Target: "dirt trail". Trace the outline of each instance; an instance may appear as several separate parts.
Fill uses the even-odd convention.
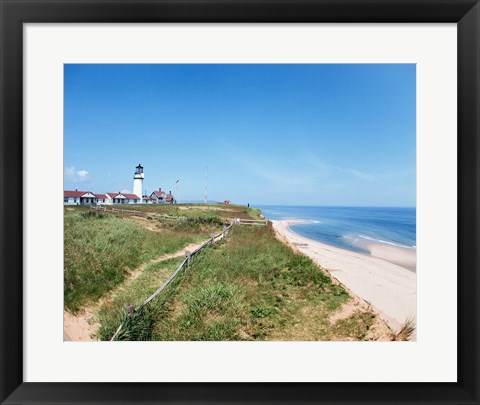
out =
[[[91,337],[97,331],[100,326],[95,319],[96,314],[104,304],[113,300],[118,294],[118,293],[126,288],[144,271],[147,266],[166,260],[183,256],[186,251],[192,251],[200,247],[205,241],[188,245],[177,251],[169,254],[165,254],[151,260],[143,264],[129,273],[124,282],[111,291],[105,296],[98,301],[87,307],[82,308],[76,316],[64,310],[64,341],[97,341]]]

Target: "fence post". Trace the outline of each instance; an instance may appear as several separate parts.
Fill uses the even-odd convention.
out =
[[[215,244],[215,234],[212,233],[211,236],[211,243],[214,244]]]
[[[188,265],[191,259],[191,252],[189,251],[185,251],[185,256],[187,259],[187,263]]]
[[[134,310],[134,306],[130,304],[125,304],[124,306],[127,310],[129,315],[133,314]]]

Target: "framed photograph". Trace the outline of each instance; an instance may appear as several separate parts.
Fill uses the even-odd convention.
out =
[[[479,277],[478,273],[480,4],[476,1],[252,1],[65,1],[61,2],[0,0],[1,20],[1,351],[0,403],[36,403],[450,403],[479,404]],[[276,254],[255,257],[261,243]],[[99,302],[94,311],[85,311],[90,302]],[[225,267],[225,256],[238,265]]]

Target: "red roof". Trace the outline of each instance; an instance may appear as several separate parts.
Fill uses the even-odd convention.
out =
[[[111,198],[117,198],[117,196],[121,195],[121,196],[125,196],[125,194],[116,192],[109,192],[105,194],[107,195],[107,196]],[[120,198],[122,197],[118,197]]]
[[[96,198],[102,199],[106,199],[107,197],[107,195],[105,194],[94,194]]]
[[[155,191],[151,194],[153,194],[157,197],[161,197],[165,195],[166,193],[163,191]]]
[[[129,199],[140,199],[140,197],[136,196],[138,195],[132,194],[128,194],[122,193],[122,195]]]
[[[64,190],[64,197],[80,197],[86,194],[91,192],[85,191],[74,191]]]

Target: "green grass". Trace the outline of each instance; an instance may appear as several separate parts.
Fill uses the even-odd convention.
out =
[[[197,233],[202,233],[210,231],[217,231],[222,229],[225,224],[225,222],[217,216],[212,216],[208,217],[189,217],[184,220],[180,221],[164,220],[161,219],[157,220],[159,224],[158,225],[159,228],[168,229],[182,232]]]
[[[72,312],[76,312],[80,307],[97,300],[114,287],[122,282],[130,271],[156,257],[176,251],[190,243],[198,242],[210,236],[211,230],[217,230],[221,228],[214,225],[210,228],[195,233],[172,229],[165,229],[160,232],[153,232],[126,218],[119,218],[111,214],[98,213],[90,213],[81,208],[66,210],[64,216],[64,293],[65,307]]]
[[[251,218],[255,219],[259,219],[261,213],[260,209],[254,208],[250,208],[249,206],[249,208],[242,210],[242,214],[246,214],[247,215]],[[246,219],[248,219],[247,217]]]
[[[209,247],[197,255],[181,275],[145,309],[135,314],[141,325],[149,325],[150,332],[138,334],[131,324],[125,324],[125,334],[118,338],[125,340],[165,340],[169,341],[198,340],[220,341],[229,340],[297,340],[364,339],[374,319],[372,312],[359,314],[331,325],[330,316],[349,300],[349,295],[341,286],[337,285],[308,258],[296,254],[288,247],[277,241],[270,227],[237,226],[233,228],[226,240]],[[109,328],[110,335],[115,332],[117,324]]]
[[[364,340],[370,328],[373,324],[375,317],[374,313],[368,312],[367,313],[358,311],[346,319],[344,319],[337,321],[329,332],[334,336],[347,336],[355,340]]]

